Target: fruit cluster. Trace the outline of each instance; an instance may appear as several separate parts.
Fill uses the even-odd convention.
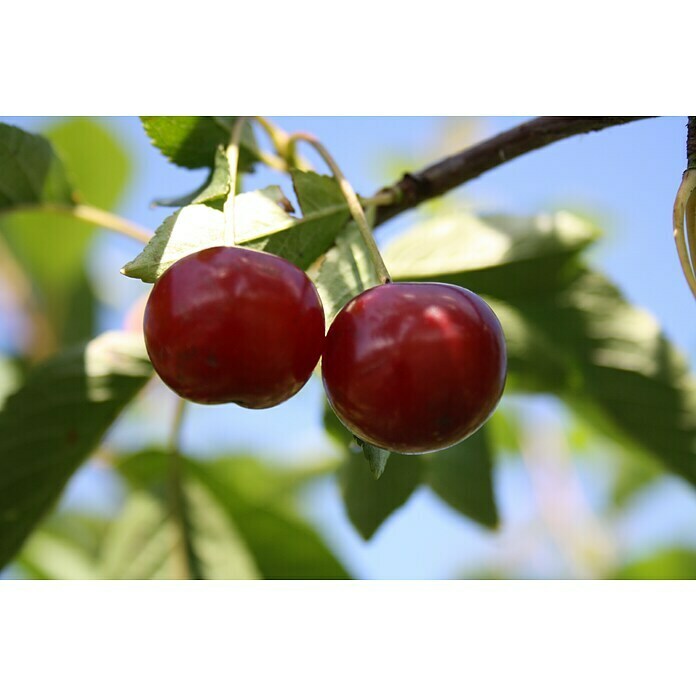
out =
[[[326,336],[322,304],[315,287],[305,273],[287,260],[265,253],[237,247],[214,247],[197,252],[174,263],[155,284],[144,313],[144,335],[151,360],[162,381],[183,398],[203,404],[235,403],[253,409],[270,408],[292,397],[305,385],[321,356],[324,387],[332,408],[346,427],[365,442],[399,453],[419,453],[444,449],[468,437],[486,421],[502,395],[506,372],[505,342],[499,322],[490,307],[477,295],[460,287],[438,283],[393,282],[374,287],[353,298],[337,315]]]

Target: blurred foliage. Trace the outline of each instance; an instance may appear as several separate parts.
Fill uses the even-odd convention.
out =
[[[271,579],[342,579],[350,576],[322,539],[298,514],[294,497],[299,486],[322,472],[315,469],[287,471],[271,468],[253,459],[232,457],[203,462],[178,455],[184,481],[184,530],[179,528],[168,507],[171,453],[146,450],[117,461],[118,470],[129,484],[123,507],[113,520],[105,522],[67,514],[59,514],[39,535],[34,535],[19,557],[20,567],[31,577],[154,579],[190,577],[202,579],[249,579],[260,577]],[[85,546],[85,527],[98,530],[98,542],[89,545],[90,554],[81,553]],[[71,558],[70,564],[54,566],[54,558]],[[183,541],[185,549],[176,548]]]
[[[88,339],[94,335],[96,328],[96,302],[87,268],[89,249],[95,233],[95,226],[65,215],[38,211],[13,213],[11,208],[5,208],[6,215],[0,217],[0,231],[8,247],[3,253],[13,254],[27,281],[29,296],[26,301],[38,305],[38,312],[29,312],[41,325],[32,327],[33,344],[27,350],[37,357],[45,357],[61,345]],[[77,118],[60,122],[49,127],[45,133],[63,162],[70,180],[75,187],[74,197],[111,211],[122,198],[132,171],[132,166],[125,148],[109,127],[100,121],[84,118]]]
[[[55,501],[71,476],[98,444],[119,413],[134,397],[152,374],[141,338],[137,334],[106,333],[85,345],[67,349],[31,370],[21,387],[7,399],[0,414],[0,566],[5,565],[14,555],[33,528]]]
[[[421,456],[390,455],[379,481],[374,478],[364,452],[327,406],[323,414],[326,432],[338,454],[311,465],[279,466],[235,453],[217,458],[199,459],[158,449],[102,454],[122,488],[118,513],[105,515],[54,506],[68,481],[152,374],[137,334],[110,333],[94,339],[97,303],[89,271],[93,226],[43,210],[18,212],[17,206],[79,200],[114,211],[133,173],[129,155],[106,122],[72,118],[47,127],[44,138],[0,129],[0,161],[21,161],[38,183],[19,186],[17,167],[1,170],[12,186],[0,203],[0,271],[31,331],[17,356],[0,356],[0,566],[14,559],[16,571],[30,578],[349,578],[351,573],[327,539],[302,514],[302,491],[323,477],[335,475],[347,518],[361,537],[368,541],[420,490],[428,489],[444,504],[495,540],[493,557],[478,563],[475,578],[525,574],[517,560],[543,532],[535,520],[527,530],[510,527],[496,495],[496,466],[524,461],[528,422],[524,409],[528,395],[552,395],[564,405],[562,437],[579,465],[588,460],[609,468],[606,498],[597,506],[607,527],[618,523],[640,493],[647,491],[669,471],[696,485],[696,386],[683,357],[667,340],[654,317],[628,303],[612,283],[590,267],[586,256],[601,234],[596,224],[564,211],[530,217],[475,216],[449,199],[436,201],[384,250],[394,279],[456,283],[484,296],[499,315],[509,346],[508,394],[497,412],[474,436],[450,450]],[[285,187],[293,186],[301,208],[291,216],[282,187],[244,193],[238,202],[240,243],[284,256],[306,268],[318,286],[329,322],[351,297],[378,282],[334,180],[311,173],[293,172]],[[181,208],[163,223],[155,240],[135,262],[133,275],[153,282],[164,263],[216,238],[221,202],[229,190],[229,174],[219,148],[227,143],[234,117],[146,117],[142,120],[154,145],[176,165],[211,169],[207,180],[194,194],[159,203]],[[621,547],[599,573],[620,579],[696,577],[696,554],[687,548],[664,548],[627,564]],[[432,142],[401,157],[382,156],[386,180],[471,144],[476,135],[476,123],[452,119]],[[243,169],[259,164],[251,127],[247,128],[241,150]],[[384,465],[387,452],[367,452],[374,469]],[[561,511],[552,509],[545,519],[562,519]],[[213,233],[198,222],[214,219]],[[494,557],[508,551],[511,561]]]
[[[621,568],[617,574],[615,579],[632,580],[662,580],[685,579],[696,579],[696,550],[681,548],[672,548],[670,549],[663,549],[650,556],[635,561]]]

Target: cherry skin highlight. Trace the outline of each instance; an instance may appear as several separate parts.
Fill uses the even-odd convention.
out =
[[[506,353],[504,336],[499,321],[488,305],[477,295],[461,287],[438,283],[404,283],[388,283],[369,289],[351,300],[336,317],[328,332],[322,360],[323,381],[330,404],[343,424],[360,438],[374,445],[399,453],[420,453],[440,450],[458,443],[476,431],[488,418],[501,398],[506,376]]]
[[[157,373],[170,388],[185,399],[203,404],[236,403],[247,408],[260,409],[275,406],[297,393],[308,380],[322,353],[325,330],[323,306],[315,287],[304,272],[285,259],[261,252],[235,247],[216,247],[202,250],[178,260],[158,279],[149,297],[144,316],[144,335],[149,356]]]

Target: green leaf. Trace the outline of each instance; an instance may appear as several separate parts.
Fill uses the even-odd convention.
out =
[[[222,212],[206,205],[191,205],[183,208],[165,219],[141,253],[123,267],[121,272],[130,277],[140,279],[144,282],[153,283],[172,265],[178,260],[199,250],[224,244],[224,216]]]
[[[181,530],[170,514],[166,500],[141,490],[133,492],[129,497],[124,508],[113,523],[104,540],[100,572],[105,579],[170,579],[191,577],[195,579],[253,579],[259,576],[243,541],[229,518],[210,494],[195,481],[188,480],[184,488],[186,511],[186,533],[195,558],[195,567],[182,567]]]
[[[598,237],[597,229],[581,218],[566,212],[529,217],[491,216],[480,218],[464,213],[444,215],[421,222],[392,242],[385,250],[385,261],[394,278],[400,280],[435,280],[464,286],[476,292],[514,303],[522,295],[543,294],[566,284],[576,271],[574,263],[579,253]]]
[[[638,446],[676,473],[696,485],[696,382],[683,357],[667,340],[655,319],[648,313],[629,304],[612,284],[600,274],[586,271],[562,292],[519,303],[520,311],[535,331],[548,337],[548,346],[552,345],[556,359],[563,358],[568,366],[568,382],[559,393],[584,417],[588,419],[602,432],[625,445]],[[536,364],[539,368],[545,356],[537,356]]]
[[[307,269],[330,249],[350,216],[345,200],[336,181],[331,177],[296,170],[292,172],[293,185],[304,217],[299,221],[289,216],[293,222],[292,226],[269,230],[267,235],[257,240],[241,241],[242,245],[284,257],[303,269]]]
[[[105,535],[99,572],[100,576],[107,579],[167,579],[175,576],[176,568],[173,561],[176,545],[176,529],[174,524],[169,521],[163,504],[154,496],[142,491],[136,491],[130,495],[122,509]]]
[[[65,343],[86,340],[94,335],[96,318],[96,301],[86,269],[87,256],[96,227],[68,216],[45,212],[20,212],[0,217],[0,234],[4,234],[11,250],[34,283],[38,302],[60,342]],[[132,169],[126,150],[109,126],[92,119],[74,118],[59,123],[48,128],[45,133],[60,154],[79,192],[79,198],[107,210],[113,210],[124,193]]]
[[[696,579],[696,550],[683,548],[661,549],[653,555],[633,562],[620,569],[615,575],[615,579],[632,580],[659,580]]]
[[[5,402],[6,398],[18,388],[20,383],[20,372],[19,368],[14,362],[7,358],[0,355],[0,412]]]
[[[224,148],[220,147],[216,152],[214,165],[209,175],[203,185],[191,193],[175,198],[165,199],[161,198],[153,201],[154,205],[165,207],[182,207],[188,205],[200,203],[209,203],[226,199],[229,193],[231,184],[229,165]]]
[[[98,564],[105,532],[110,523],[108,518],[91,516],[81,513],[60,511],[52,514],[28,539],[15,561],[21,573],[31,579],[96,579],[100,578]]]
[[[226,147],[229,142],[236,117],[188,116],[142,116],[141,120],[145,130],[153,145],[158,149],[173,163],[191,169],[213,166],[216,154],[220,146]],[[243,130],[239,155],[239,170],[250,171],[257,159],[257,147],[251,123],[247,122]]]
[[[520,450],[521,436],[522,429],[524,427],[516,413],[502,404],[500,404],[495,411],[486,424],[486,436],[489,440],[490,448],[497,453],[514,454],[518,454]]]
[[[331,245],[348,216],[347,209],[333,206],[313,210],[300,219],[291,216],[280,206],[287,202],[279,187],[272,186],[265,189],[237,195],[235,203],[235,226],[236,242],[241,246],[282,256],[302,268],[307,268]],[[225,216],[221,211],[206,205],[190,205],[181,209],[165,220],[143,251],[122,269],[124,274],[148,282],[154,282],[174,263],[185,256],[205,248],[221,245],[225,243]]]
[[[662,472],[655,463],[644,457],[636,456],[631,449],[630,453],[622,452],[616,458],[617,473],[611,491],[613,505],[617,508],[621,508],[630,503],[634,497],[656,482]]]
[[[505,389],[507,393],[513,392],[534,393],[560,393],[575,379],[573,366],[568,362],[565,355],[554,348],[554,336],[538,329],[526,321],[523,311],[505,303],[484,297],[500,321],[503,328],[506,341],[508,371]]]
[[[351,451],[340,473],[341,489],[348,516],[354,526],[364,539],[370,539],[382,524],[395,510],[404,505],[421,482],[424,474],[423,457],[391,454],[390,465],[377,481],[366,464],[361,452]]]
[[[427,465],[426,481],[438,496],[456,510],[486,527],[495,529],[499,521],[492,478],[493,459],[488,438],[488,426],[486,425],[458,445],[436,453],[424,455]]]
[[[350,576],[314,529],[296,514],[291,497],[297,486],[313,476],[314,471],[296,471],[270,468],[246,457],[234,457],[212,462],[201,462],[188,458],[182,458],[186,480],[197,482],[204,488],[232,523],[249,551],[262,577],[269,579],[344,579]],[[127,459],[119,464],[119,470],[137,486],[146,486],[151,490],[163,492],[168,454],[153,452],[144,452]]]
[[[224,466],[208,466],[202,465],[194,469],[196,477],[220,503],[232,519],[252,554],[262,576],[267,579],[347,579],[349,574],[315,530],[287,505],[254,499],[234,485]]]
[[[346,429],[331,409],[329,405],[325,403],[324,416],[324,424],[327,431],[337,443],[344,447],[344,463],[339,475],[342,493],[348,516],[352,524],[364,539],[369,539],[392,513],[406,502],[422,481],[424,473],[422,456],[410,456],[387,452],[376,448],[377,465],[366,461],[368,454],[356,442],[357,438]],[[380,476],[375,476],[375,469],[379,464],[379,459],[383,458],[385,463],[388,456],[391,463],[387,473],[383,465]]]
[[[379,448],[356,437],[355,439],[358,445],[361,449],[364,457],[368,464],[374,478],[379,479],[383,474],[390,455],[390,451]]]
[[[347,203],[338,183],[333,177],[318,174],[314,172],[306,172],[295,169],[291,173],[294,189],[302,211],[305,216],[315,213],[322,213],[333,208],[341,210],[345,214],[344,221],[347,219],[348,211]]]
[[[328,327],[337,314],[351,299],[365,290],[380,283],[370,259],[369,253],[355,223],[351,221],[335,239],[335,246],[328,251],[314,279],[318,291],[322,300]]]
[[[84,346],[62,352],[35,368],[18,391],[7,400],[0,414],[0,568],[11,559],[33,528],[53,505],[70,477],[98,443],[121,411],[143,386],[152,373],[140,336],[110,331]]]
[[[73,189],[70,183],[64,166],[48,140],[42,136],[29,133],[16,127],[0,123],[0,212],[5,212],[21,206],[51,204],[74,205]]]
[[[34,579],[87,580],[99,579],[99,575],[94,561],[83,547],[73,540],[54,533],[49,530],[39,529],[30,538],[23,550],[18,562],[19,566]]]

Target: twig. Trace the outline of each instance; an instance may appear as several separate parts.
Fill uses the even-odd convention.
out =
[[[596,131],[649,117],[541,117],[529,121],[444,159],[416,173],[407,174],[395,185],[382,191],[391,193],[393,204],[377,208],[376,225],[382,224],[398,214],[432,198],[438,197],[489,170],[522,155],[550,144],[578,134]]]

